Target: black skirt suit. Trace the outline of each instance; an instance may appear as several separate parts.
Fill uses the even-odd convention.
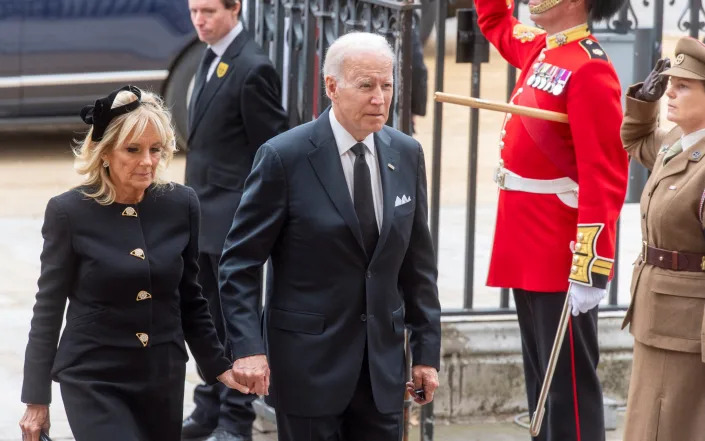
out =
[[[199,204],[194,190],[181,185],[174,184],[164,187],[149,187],[140,203],[132,205],[119,204],[101,205],[74,189],[51,199],[47,206],[42,233],[44,240],[38,289],[25,357],[22,402],[47,405],[51,400],[51,379],[59,382],[70,426],[77,441],[114,440],[176,441],[180,439],[187,341],[207,381],[212,383],[231,366],[217,337],[208,308],[197,281],[198,265]],[[66,325],[57,346],[67,299]]]

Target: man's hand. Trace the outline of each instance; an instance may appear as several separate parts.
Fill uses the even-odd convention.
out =
[[[249,388],[237,382],[234,375],[232,370],[229,369],[216,378],[227,387],[231,389],[237,390],[244,394],[249,394],[250,390]]]
[[[22,441],[39,441],[39,435],[42,430],[48,434],[50,428],[49,405],[31,404],[27,404],[25,412],[19,423],[22,433]]]
[[[232,367],[232,373],[236,382],[247,387],[250,393],[254,393],[260,395],[268,395],[270,379],[270,372],[266,356],[262,354],[240,358],[236,360]]]
[[[572,309],[572,315],[576,316],[580,313],[585,313],[596,307],[605,296],[607,290],[603,289],[571,283],[570,285],[568,294],[570,297]]]
[[[433,367],[422,365],[417,365],[412,367],[412,381],[406,383],[407,389],[416,403],[423,405],[431,402],[435,391],[439,385],[438,373],[437,370]],[[414,390],[423,388],[426,399],[422,400],[414,394]]]
[[[641,89],[635,92],[635,98],[643,101],[652,102],[658,101],[662,97],[666,90],[668,82],[668,76],[661,75],[662,72],[671,67],[670,58],[663,58],[658,60],[653,70],[652,70],[644,81]]]

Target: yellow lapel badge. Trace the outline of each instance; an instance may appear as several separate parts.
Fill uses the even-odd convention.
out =
[[[216,72],[217,78],[221,78],[226,74],[229,67],[228,63],[220,62],[217,67]]]

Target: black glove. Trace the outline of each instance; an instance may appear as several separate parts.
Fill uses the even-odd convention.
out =
[[[658,101],[664,94],[668,83],[668,77],[660,74],[671,66],[670,59],[666,57],[658,60],[655,66],[644,81],[641,89],[635,92],[635,98],[643,101],[652,102]]]

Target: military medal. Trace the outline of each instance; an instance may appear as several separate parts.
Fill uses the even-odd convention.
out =
[[[566,69],[561,73],[560,77],[557,82],[557,84],[553,87],[552,92],[556,96],[560,95],[563,91],[567,82],[570,77],[572,73],[572,72]]]
[[[527,81],[527,85],[532,86],[534,81],[536,80],[537,76],[538,69],[540,68],[543,63],[535,63],[534,66],[534,73],[529,77]]]
[[[539,68],[535,79],[531,86],[536,88],[540,88],[543,81],[545,81],[544,77],[545,77],[546,73],[551,66],[550,64],[546,63],[542,63],[541,67]]]
[[[556,75],[558,71],[558,67],[554,66],[550,69],[547,79],[547,82],[545,86],[541,89],[548,92],[552,89],[555,84],[555,81]]]
[[[543,71],[541,74],[541,78],[536,87],[540,89],[544,88],[548,80],[548,73],[549,69],[553,66],[546,64],[544,67]]]
[[[561,78],[565,71],[565,69],[560,68],[559,67],[555,73],[554,71],[554,75],[552,78],[551,84],[547,90],[549,93],[553,94],[557,87],[559,83]],[[560,91],[560,87],[558,90]]]

